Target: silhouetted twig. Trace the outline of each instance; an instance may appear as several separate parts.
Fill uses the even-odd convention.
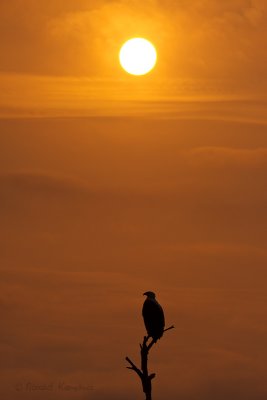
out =
[[[143,390],[146,396],[146,400],[152,400],[151,394],[152,392],[152,386],[151,382],[153,378],[155,378],[156,374],[154,373],[149,374],[148,371],[148,365],[147,367],[148,359],[148,354],[155,342],[153,338],[149,344],[147,344],[147,343],[150,337],[151,336],[144,336],[143,342],[140,346],[141,362],[141,369],[140,369],[131,361],[129,357],[126,357],[126,361],[132,366],[126,368],[130,369],[136,372],[140,379],[141,379]],[[175,327],[173,325],[168,328],[164,329],[164,333],[165,332]]]
[[[165,331],[162,332],[165,332],[169,330],[174,329],[174,325],[171,326],[163,330]]]

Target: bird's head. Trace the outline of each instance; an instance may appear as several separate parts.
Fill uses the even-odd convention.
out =
[[[148,298],[155,299],[156,296],[154,292],[150,291],[146,291],[148,292],[143,293],[144,296],[145,294]]]

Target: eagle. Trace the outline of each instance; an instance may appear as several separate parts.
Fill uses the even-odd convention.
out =
[[[164,313],[161,305],[157,302],[155,293],[151,291],[147,291],[142,295],[146,295],[147,297],[143,304],[142,313],[144,321],[145,326],[149,337],[152,337],[153,341],[155,342],[162,337],[164,330],[165,322]]]

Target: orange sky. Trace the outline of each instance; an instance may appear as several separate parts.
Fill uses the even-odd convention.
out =
[[[176,326],[152,350],[149,360],[151,371],[157,374],[153,388],[155,399],[218,400],[261,400],[267,396],[266,372],[267,302],[266,264],[267,215],[266,40],[266,0],[214,0],[146,1],[92,1],[78,0],[28,1],[10,0],[0,4],[0,232],[0,308],[3,322],[0,329],[1,375],[0,397],[4,399],[80,399],[113,400],[142,398],[140,381],[126,368],[125,355],[138,362],[139,343],[145,333],[141,313],[143,291],[154,290],[165,311],[167,324]],[[132,36],[147,36],[158,48],[158,65],[150,75],[138,78],[126,75],[118,64],[118,51],[124,40]],[[46,385],[51,389],[29,392],[32,385]],[[65,390],[64,385],[80,385],[92,389]]]
[[[0,28],[0,51],[2,55],[0,62],[1,115],[20,114],[26,115],[61,114],[67,109],[75,110],[75,114],[120,114],[122,105],[126,100],[155,101],[199,98],[206,99],[266,97],[266,62],[267,32],[266,24],[267,8],[265,0],[232,0],[220,1],[212,0],[160,1],[152,0],[141,3],[135,0],[129,1],[45,0],[29,0],[25,1],[11,0],[0,4],[1,23]],[[158,63],[153,73],[137,80],[123,72],[118,61],[118,52],[124,41],[133,36],[145,36],[156,45],[158,53]],[[104,102],[113,102],[112,112]],[[129,114],[128,108],[124,113]]]
[[[248,80],[248,76],[259,79],[266,77],[266,55],[263,50],[266,46],[266,0],[225,0],[224,2],[207,0],[182,0],[174,2],[170,0],[157,1],[151,0],[142,4],[137,1],[106,1],[66,0],[28,1],[11,0],[7,2],[1,2],[1,52],[5,54],[0,63],[1,71],[48,75],[82,75],[102,78],[106,76],[112,77],[120,75],[115,55],[125,38],[135,36],[145,36],[154,41],[161,56],[159,70],[173,77],[198,77],[234,78],[243,82]]]

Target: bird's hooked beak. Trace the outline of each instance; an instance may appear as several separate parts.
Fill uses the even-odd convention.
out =
[[[148,292],[144,292],[143,295],[145,295],[150,298],[155,298],[155,293],[151,291],[146,291]]]

